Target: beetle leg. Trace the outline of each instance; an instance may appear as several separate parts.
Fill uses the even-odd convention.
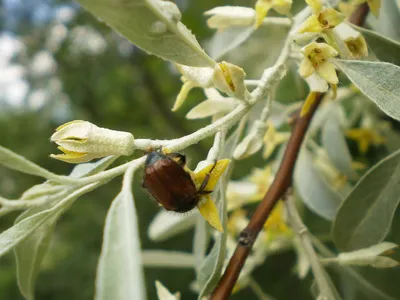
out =
[[[204,191],[204,190],[207,185],[210,178],[210,176],[212,172],[216,166],[217,164],[217,160],[215,160],[214,163],[213,167],[211,169],[206,175],[197,193],[200,194],[204,193],[202,192],[210,193],[213,191]]]
[[[206,195],[211,193],[214,191],[210,191],[202,190],[204,191],[200,191],[196,194],[202,195]]]

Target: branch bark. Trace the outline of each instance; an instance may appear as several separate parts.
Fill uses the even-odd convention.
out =
[[[306,115],[302,117],[298,117],[294,125],[291,136],[288,142],[281,164],[273,182],[267,192],[262,201],[256,209],[247,227],[241,233],[239,237],[238,244],[231,258],[225,271],[216,287],[210,296],[210,300],[225,300],[230,296],[248,256],[258,235],[269,216],[275,204],[285,193],[291,184],[295,163],[307,130],[314,114],[322,100],[324,94],[320,93],[316,96],[316,100]],[[361,26],[364,23],[370,9],[365,2],[355,10],[350,18],[351,23]]]

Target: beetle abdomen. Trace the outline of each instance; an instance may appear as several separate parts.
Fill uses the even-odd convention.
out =
[[[186,212],[194,208],[198,204],[197,190],[189,174],[175,161],[167,156],[154,151],[150,153],[146,161],[146,165],[144,177],[143,185],[158,202],[167,210],[179,212]]]

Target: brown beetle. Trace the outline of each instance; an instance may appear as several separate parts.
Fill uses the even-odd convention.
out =
[[[209,175],[205,178],[198,191],[189,173],[184,168],[186,162],[186,158],[184,155],[177,153],[164,154],[159,151],[152,151],[147,156],[145,164],[144,178],[142,186],[147,189],[154,198],[167,210],[183,213],[192,210],[198,204],[201,195],[207,194],[213,192],[204,190],[207,184],[209,177]],[[210,174],[215,166],[215,164],[209,173]]]

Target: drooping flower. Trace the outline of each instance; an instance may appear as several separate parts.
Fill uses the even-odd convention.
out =
[[[87,121],[76,120],[64,124],[58,127],[55,132],[51,137],[51,141],[59,145],[59,149],[65,154],[51,154],[50,157],[70,163],[81,163],[90,161],[93,159],[113,155],[128,155],[132,154],[134,147],[134,138],[132,134],[127,132],[117,131],[99,127]]]
[[[285,15],[289,14],[291,8],[292,2],[292,0],[258,0],[255,5],[256,15],[255,28],[258,28],[262,23],[264,19],[267,15],[270,9],[273,9],[279,13]]]
[[[328,30],[333,28],[341,23],[346,17],[341,13],[332,8],[323,8],[320,0],[306,0],[307,4],[312,8],[313,14],[308,18],[303,23],[298,30],[298,33],[307,33],[305,32],[322,33]]]
[[[230,161],[229,159],[222,159],[215,162],[205,161],[199,163],[195,171],[188,170],[195,184],[197,189],[199,189],[203,183],[206,177],[208,177],[207,185],[202,189],[209,192],[214,190],[219,179],[229,165]],[[201,214],[209,224],[219,231],[223,233],[223,228],[219,217],[219,213],[217,208],[211,198],[210,194],[205,194],[201,196],[201,198],[197,206],[198,209]]]
[[[177,65],[178,70],[181,71],[183,84],[174,104],[172,111],[179,109],[186,99],[190,90],[196,87],[209,88],[214,87],[225,93],[229,96],[242,101],[246,101],[247,93],[248,93],[244,82],[245,75],[246,75],[243,69],[235,65],[223,61],[219,63],[216,63],[214,67],[192,67],[180,65]]]
[[[335,69],[334,64],[329,60],[338,55],[338,52],[332,47],[325,43],[320,43],[312,42],[303,48],[302,50],[304,58],[300,66],[300,75],[305,78],[309,77],[311,75],[315,72],[329,83],[337,85],[338,79]]]
[[[350,26],[344,23],[343,23],[335,27],[333,31],[337,41],[337,43],[340,49],[342,56],[346,56],[352,58],[357,59],[368,56],[368,48],[365,40],[362,34],[354,29]]]

